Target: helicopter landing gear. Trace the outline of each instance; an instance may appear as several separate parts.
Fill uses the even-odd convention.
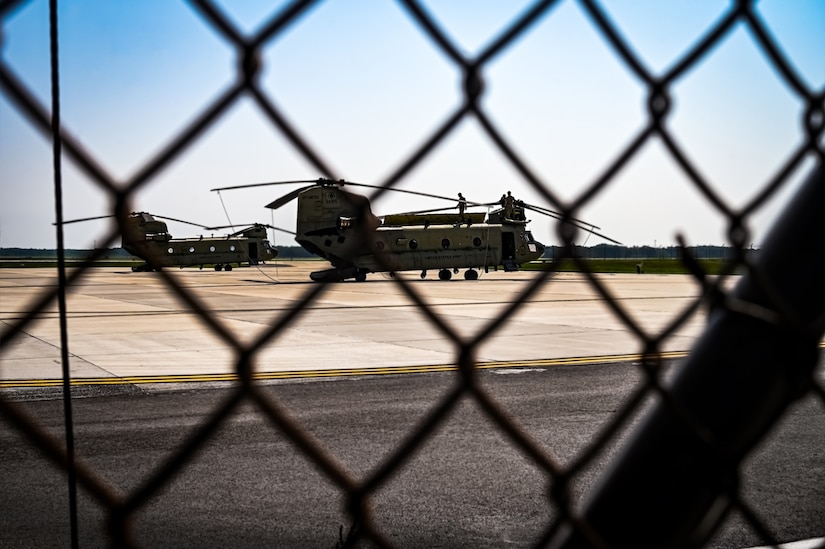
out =
[[[427,274],[427,272],[426,270],[422,270],[420,274],[420,278],[422,279],[426,278]]]
[[[232,268],[231,264],[228,264],[224,265],[224,270],[227,271],[227,272],[232,270]]]
[[[472,269],[468,269],[464,274],[464,278],[467,280],[477,280],[478,278],[478,273],[476,270]]]
[[[439,272],[439,279],[443,281],[447,281],[451,279],[452,275],[452,274],[449,269],[441,269]]]
[[[214,266],[214,270],[217,271],[221,271],[223,266],[221,264],[217,264]]]
[[[355,276],[355,280],[358,282],[363,282],[366,280],[367,272],[365,271],[360,271],[360,270],[356,272]]]

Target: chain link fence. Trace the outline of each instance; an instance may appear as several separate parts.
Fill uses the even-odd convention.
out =
[[[256,354],[295,321],[301,311],[325,291],[325,284],[312,285],[291,309],[253,342],[240,343],[192,292],[163,271],[158,276],[234,353],[238,384],[233,393],[141,488],[124,496],[112,493],[94,472],[75,462],[71,450],[49,435],[24,409],[0,395],[0,413],[105,508],[113,547],[132,546],[128,523],[216,432],[241,402],[250,402],[344,494],[359,540],[389,548],[394,543],[372,520],[370,499],[441,425],[460,401],[471,398],[498,428],[509,443],[545,473],[556,512],[535,545],[561,547],[604,547],[701,545],[732,511],[737,513],[769,543],[776,543],[769,529],[739,494],[739,465],[794,400],[809,396],[825,407],[825,391],[816,370],[825,316],[823,196],[823,91],[810,89],[785,57],[751,1],[732,2],[724,15],[662,75],[648,72],[597,1],[580,0],[579,6],[614,50],[620,63],[647,89],[647,124],[630,137],[620,155],[571,202],[562,201],[549,183],[536,175],[482,107],[485,68],[542,17],[551,17],[556,1],[537,1],[475,57],[466,57],[420,2],[409,0],[401,2],[412,22],[464,76],[463,101],[379,186],[391,190],[445,141],[465,118],[474,117],[502,156],[547,203],[569,220],[604,191],[647,142],[659,139],[675,163],[728,226],[730,257],[725,272],[746,272],[736,290],[726,290],[725,277],[709,278],[684,247],[682,255],[704,294],[659,334],[647,333],[576,254],[575,233],[560,221],[557,232],[564,247],[556,254],[579,263],[593,289],[636,336],[644,357],[639,367],[645,382],[573,461],[564,464],[517,425],[478,380],[475,350],[541,288],[552,283],[552,271],[538,273],[501,315],[469,339],[453,331],[422,298],[415,284],[398,277],[395,281],[440,333],[455,345],[456,385],[432,410],[427,420],[365,478],[355,478],[297,422],[272,395],[261,390],[253,375]],[[806,136],[760,193],[741,210],[730,206],[691,162],[668,129],[673,87],[739,27],[745,27],[762,49],[766,62],[805,107],[801,122]],[[169,145],[127,181],[116,181],[70,134],[52,124],[52,114],[59,105],[43,106],[6,63],[0,64],[2,93],[43,135],[59,132],[55,151],[69,159],[108,197],[122,227],[136,196],[243,98],[250,98],[264,118],[293,145],[301,157],[327,179],[339,178],[261,88],[262,49],[311,14],[315,1],[296,1],[286,6],[248,37],[209,0],[192,0],[192,10],[234,49],[238,62],[234,83],[170,140]],[[750,241],[747,221],[811,158],[820,166],[756,259],[746,252]],[[585,503],[570,497],[570,486],[653,394],[659,399],[598,489]],[[662,374],[663,342],[703,304],[711,304],[711,323],[671,385]],[[96,257],[61,278],[59,289],[44,291],[25,317],[3,328],[0,356],[46,308],[59,302]],[[663,464],[685,463],[677,491],[662,494]],[[786,273],[780,266],[796,253],[807,258],[802,272]],[[22,2],[0,2],[0,16],[5,20]],[[104,236],[102,249],[117,241],[118,229]],[[749,381],[732,395],[729,384]]]

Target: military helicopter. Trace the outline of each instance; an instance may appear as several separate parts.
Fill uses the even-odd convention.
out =
[[[213,265],[216,271],[231,271],[234,264],[240,267],[244,264],[254,265],[276,257],[278,252],[272,247],[267,239],[266,229],[271,228],[294,234],[290,231],[262,224],[253,224],[226,236],[209,237],[175,238],[168,232],[167,224],[162,219],[193,225],[206,230],[220,230],[228,227],[209,227],[173,218],[155,215],[145,212],[132,212],[125,220],[122,233],[122,248],[132,255],[144,260],[144,264],[132,267],[133,272],[155,271],[165,267],[182,267]],[[107,215],[73,220],[64,222],[66,224],[112,217]]]
[[[443,213],[456,207],[378,216],[372,213],[369,200],[364,196],[344,190],[344,185],[377,188],[373,185],[322,179],[249,184],[211,189],[219,191],[268,185],[310,183],[266,204],[266,208],[277,209],[297,198],[296,242],[309,252],[330,262],[333,268],[312,272],[309,277],[314,281],[335,282],[351,279],[363,282],[369,273],[387,272],[391,275],[401,271],[418,270],[423,280],[429,270],[437,270],[440,281],[449,280],[463,268],[466,280],[477,280],[481,268],[485,271],[502,266],[505,271],[517,271],[522,264],[541,258],[546,248],[525,228],[529,222],[525,216],[526,205],[520,202],[508,202],[502,197],[501,203],[466,203],[472,206],[500,206],[489,213],[475,212]],[[400,192],[453,201],[447,197],[400,189],[391,189]],[[542,214],[560,218],[560,214],[543,208],[531,207]],[[596,226],[573,219],[575,224],[592,230]],[[593,233],[608,240],[615,241],[597,233]]]

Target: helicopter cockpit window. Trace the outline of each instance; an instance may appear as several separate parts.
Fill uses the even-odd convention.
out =
[[[338,229],[348,229],[352,227],[353,225],[353,221],[354,221],[352,217],[340,217],[339,216],[337,226],[338,224]]]
[[[531,232],[532,231],[526,231],[524,232],[526,240],[526,241],[531,243],[535,241]]]

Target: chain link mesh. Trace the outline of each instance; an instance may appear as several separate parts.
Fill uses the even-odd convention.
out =
[[[410,18],[464,77],[463,102],[379,186],[391,190],[450,136],[464,119],[474,117],[500,153],[547,203],[570,219],[614,182],[617,174],[653,139],[661,140],[676,165],[729,227],[729,243],[734,251],[726,272],[743,269],[758,276],[759,272],[746,252],[748,218],[779,190],[806,159],[823,160],[823,92],[810,89],[793,68],[749,1],[732,2],[723,16],[664,74],[654,74],[647,70],[595,0],[580,0],[580,5],[627,70],[647,89],[647,122],[637,134],[631,135],[619,156],[573,200],[565,203],[547,182],[530,170],[517,149],[508,141],[482,106],[485,69],[532,25],[552,10],[556,1],[537,1],[475,57],[465,57],[420,3],[410,0],[402,2]],[[444,323],[412,284],[399,277],[394,280],[442,336],[454,345],[457,383],[433,408],[424,422],[375,469],[364,478],[356,478],[289,414],[288,410],[254,381],[253,374],[257,353],[287,328],[328,288],[323,284],[310,285],[292,309],[282,314],[265,332],[249,343],[241,343],[192,291],[161,271],[162,280],[234,354],[234,369],[240,381],[235,390],[141,488],[125,495],[114,494],[95,472],[78,463],[73,466],[81,486],[105,508],[114,546],[132,545],[128,522],[209,440],[241,402],[250,402],[345,494],[349,510],[360,526],[359,535],[382,547],[394,544],[372,521],[370,498],[402,467],[406,459],[440,427],[462,399],[473,399],[512,445],[546,474],[557,511],[537,545],[544,545],[570,526],[597,546],[604,543],[603,536],[567,495],[568,486],[639,410],[648,395],[657,393],[666,403],[675,400],[661,377],[663,342],[688,320],[705,299],[718,307],[735,309],[735,302],[722,284],[705,278],[698,263],[685,256],[703,289],[703,295],[659,333],[648,333],[576,254],[574,236],[559,223],[559,236],[565,244],[560,255],[578,262],[593,289],[636,337],[645,357],[638,366],[647,382],[627,400],[603,429],[573,460],[564,464],[531,437],[478,381],[474,354],[484,339],[500,330],[514,311],[552,281],[552,272],[539,272],[500,315],[467,339]],[[671,89],[738,27],[745,27],[759,44],[767,62],[805,108],[801,122],[806,136],[760,192],[740,210],[727,203],[692,163],[666,125],[672,108]],[[117,181],[65,130],[60,134],[63,151],[108,198],[122,225],[135,196],[194,144],[242,98],[251,98],[264,118],[294,146],[300,156],[326,178],[339,178],[268,96],[258,82],[263,69],[262,48],[296,25],[315,3],[296,0],[266,22],[255,34],[247,38],[212,1],[192,0],[194,12],[234,49],[238,61],[234,83],[171,139],[168,146],[127,181]],[[42,134],[51,135],[50,112],[4,62],[0,66],[2,92]],[[0,412],[55,462],[66,464],[65,448],[23,410],[0,395]],[[27,315],[3,329],[0,356],[57,297],[57,290],[44,291]],[[769,528],[739,495],[734,481],[726,490],[732,508],[770,542]],[[806,391],[825,406],[825,389],[808,373]],[[695,433],[702,432],[701,421],[682,409],[682,423]],[[92,262],[71,271],[64,285],[72,287]],[[19,1],[0,4],[0,17],[8,17]],[[102,239],[110,246],[120,234],[116,228]]]

